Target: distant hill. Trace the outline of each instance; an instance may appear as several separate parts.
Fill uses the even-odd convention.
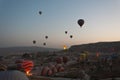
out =
[[[70,51],[74,51],[79,52],[83,51],[96,52],[106,52],[104,53],[113,52],[120,52],[120,41],[115,41],[117,42],[101,42],[93,43],[78,45],[74,45],[69,48]]]
[[[60,49],[47,48],[41,47],[37,47],[33,46],[35,47],[12,47],[4,48],[0,48],[0,56],[2,56],[14,54],[19,54],[27,52],[37,52],[50,51],[58,51]]]

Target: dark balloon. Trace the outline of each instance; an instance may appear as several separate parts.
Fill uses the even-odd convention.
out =
[[[33,40],[33,44],[36,44],[36,42],[37,41]]]
[[[65,31],[65,34],[67,34],[67,31]]]
[[[39,11],[40,16],[42,13],[42,11]]]
[[[80,26],[81,28],[83,26],[84,22],[84,20],[83,19],[79,19],[78,22],[78,23]]]
[[[45,36],[46,39],[48,39],[48,36]]]
[[[43,43],[44,47],[46,44],[47,43]]]
[[[70,34],[70,38],[73,38],[72,34],[71,36]]]

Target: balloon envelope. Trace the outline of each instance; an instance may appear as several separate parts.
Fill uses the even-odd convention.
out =
[[[34,65],[33,62],[34,61],[28,60],[24,60],[18,63],[16,63],[17,65],[18,70],[22,70],[26,72],[29,71],[31,71],[32,70]]]
[[[39,11],[40,16],[42,13],[42,11]]]
[[[46,44],[47,43],[43,43],[44,47]]]
[[[47,73],[50,68],[47,66],[43,67],[43,68],[41,72],[41,76],[47,76]]]
[[[48,37],[49,36],[45,36],[46,40]]]
[[[7,66],[1,63],[0,64],[0,71],[6,71],[7,70]]]
[[[67,34],[67,31],[65,31],[65,34]]]
[[[70,34],[70,38],[73,38],[72,34],[71,36]]]
[[[37,41],[33,40],[33,44],[36,44],[36,42]]]
[[[80,26],[81,28],[83,26],[84,22],[84,20],[83,19],[79,19],[78,22],[78,23]]]

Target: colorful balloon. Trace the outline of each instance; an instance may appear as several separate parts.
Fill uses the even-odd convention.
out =
[[[30,72],[33,68],[34,66],[33,61],[29,60],[17,60],[15,63],[17,64],[17,68],[18,70],[26,72]]]

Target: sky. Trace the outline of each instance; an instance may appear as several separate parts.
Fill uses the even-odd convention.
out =
[[[54,48],[61,48],[65,45],[69,47],[73,45],[78,45],[82,44],[98,42],[109,41],[119,41],[120,39],[120,0],[0,0],[0,47],[4,47],[25,46],[36,46]],[[81,29],[77,22],[80,19],[84,19],[85,22]],[[36,40],[36,44],[31,43],[34,40]],[[40,16],[39,11],[43,11],[41,15]],[[70,35],[73,35],[73,38],[70,38]],[[45,36],[48,36],[48,39],[45,39]],[[46,44],[46,46],[43,45],[44,41]],[[67,35],[64,31],[68,31]]]

